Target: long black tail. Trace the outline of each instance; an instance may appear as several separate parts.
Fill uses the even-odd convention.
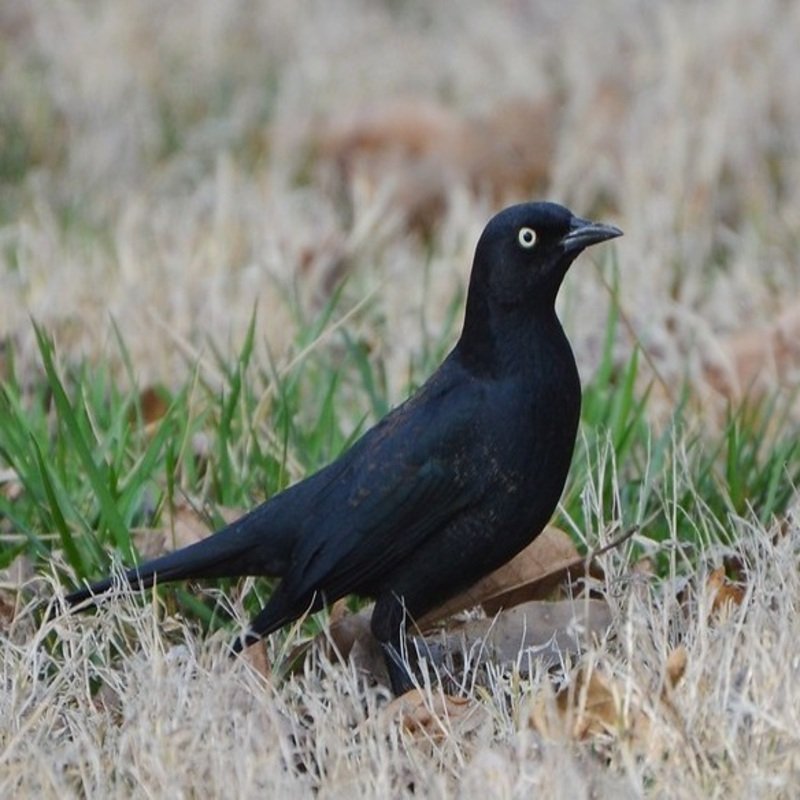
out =
[[[278,496],[206,539],[128,570],[124,576],[132,588],[148,588],[156,582],[168,582],[189,579],[208,579],[249,575],[282,576],[286,570],[295,532],[280,519]],[[73,606],[108,592],[114,584],[114,579],[110,577],[65,596],[65,603]]]

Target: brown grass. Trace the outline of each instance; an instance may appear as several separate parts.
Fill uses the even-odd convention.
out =
[[[800,594],[797,565],[800,531],[794,523],[769,532],[736,520],[744,590],[739,602],[718,603],[718,582],[702,569],[694,579],[656,579],[632,569],[623,552],[605,555],[606,595],[617,619],[613,636],[590,647],[579,660],[580,669],[543,670],[523,655],[516,667],[490,669],[466,694],[466,704],[441,703],[435,675],[422,694],[426,706],[405,719],[386,706],[386,690],[368,686],[353,668],[329,661],[318,648],[310,651],[301,672],[281,681],[265,675],[260,665],[226,658],[227,633],[199,639],[189,626],[124,599],[106,603],[95,617],[62,617],[37,628],[32,607],[19,610],[10,632],[3,634],[2,752],[0,756],[0,786],[5,796],[248,796],[319,792],[324,797],[355,796],[524,796],[534,791],[552,796],[791,797],[800,769],[796,599]],[[268,641],[268,663],[279,673],[298,638],[296,629]],[[722,550],[708,552],[705,564],[721,563]],[[554,676],[564,688],[557,702],[551,687]]]
[[[532,157],[519,143],[519,115],[539,103],[554,111],[531,123],[531,141],[550,152],[548,176],[531,176],[529,192],[511,182],[505,201],[541,195],[618,223],[627,232],[619,247],[623,308],[665,377],[700,372],[704,357],[720,358],[720,336],[768,322],[798,291],[800,85],[795,44],[800,17],[796,4],[774,1],[745,9],[736,4],[569,3],[547,11],[522,4],[439,3],[433,7],[349,2],[313,3],[302,9],[266,1],[224,10],[215,3],[120,2],[98,8],[82,3],[41,4],[10,0],[0,16],[5,42],[0,90],[4,98],[4,138],[24,150],[22,180],[5,188],[0,306],[0,337],[13,337],[31,358],[30,314],[57,332],[64,352],[116,359],[108,319],[117,320],[143,380],[180,380],[188,370],[178,341],[202,351],[210,338],[224,347],[239,341],[255,300],[260,307],[259,332],[278,355],[290,347],[296,323],[283,298],[296,288],[301,306],[312,312],[333,277],[350,274],[349,296],[355,300],[379,284],[374,313],[363,323],[385,353],[395,377],[403,375],[409,351],[420,345],[419,305],[425,303],[433,331],[457,285],[464,285],[476,236],[500,200],[490,164],[483,182],[475,177],[482,150],[440,175],[421,162],[390,155],[378,166],[352,164],[343,190],[332,160],[313,156],[318,136],[367,110],[420,106],[422,133],[431,137],[430,106],[459,130],[495,124],[525,162]],[[585,262],[563,291],[562,308],[585,373],[596,359],[608,297],[595,270]],[[428,286],[423,285],[424,246],[401,225],[408,209],[391,203],[398,179],[416,171],[447,197],[432,227],[435,242]],[[505,134],[496,117],[516,105]],[[413,118],[397,135],[407,141]]]

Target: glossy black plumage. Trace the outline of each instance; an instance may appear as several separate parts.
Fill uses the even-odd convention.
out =
[[[405,619],[418,617],[510,559],[538,535],[554,511],[564,485],[575,442],[581,402],[580,383],[573,355],[554,310],[555,298],[568,267],[584,247],[621,235],[617,228],[580,220],[564,207],[549,203],[529,203],[509,207],[489,221],[476,248],[461,338],[440,367],[414,395],[390,413],[332,464],[273,498],[208,539],[130,570],[126,576],[133,586],[185,579],[265,575],[283,579],[237,649],[350,592],[376,599],[372,630],[383,646],[395,693],[409,687],[409,676],[399,657]],[[65,598],[71,606],[110,589],[108,578]]]

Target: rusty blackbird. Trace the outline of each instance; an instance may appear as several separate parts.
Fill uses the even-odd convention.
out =
[[[281,578],[268,603],[234,645],[235,652],[303,615],[352,593],[376,600],[370,627],[382,646],[394,693],[398,694],[412,686],[411,666],[403,656],[406,625],[512,558],[539,534],[552,515],[563,489],[575,444],[582,392],[574,357],[555,310],[556,295],[570,264],[586,247],[622,235],[617,227],[585,221],[556,203],[534,202],[508,207],[488,222],[477,244],[469,286],[463,330],[453,350],[422,387],[368,431],[352,447],[325,468],[285,490],[205,540],[130,569],[125,576],[132,587],[179,580],[257,575]],[[69,594],[66,602],[73,606],[111,589],[111,578]]]

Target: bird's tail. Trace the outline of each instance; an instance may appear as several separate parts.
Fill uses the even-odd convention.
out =
[[[286,570],[294,532],[269,525],[276,521],[268,502],[206,539],[133,568],[124,573],[123,579],[133,588],[150,588],[156,581],[160,583],[189,579],[208,579],[248,575],[281,576]],[[108,592],[115,584],[115,578],[109,577],[65,596],[66,605],[74,606]]]

